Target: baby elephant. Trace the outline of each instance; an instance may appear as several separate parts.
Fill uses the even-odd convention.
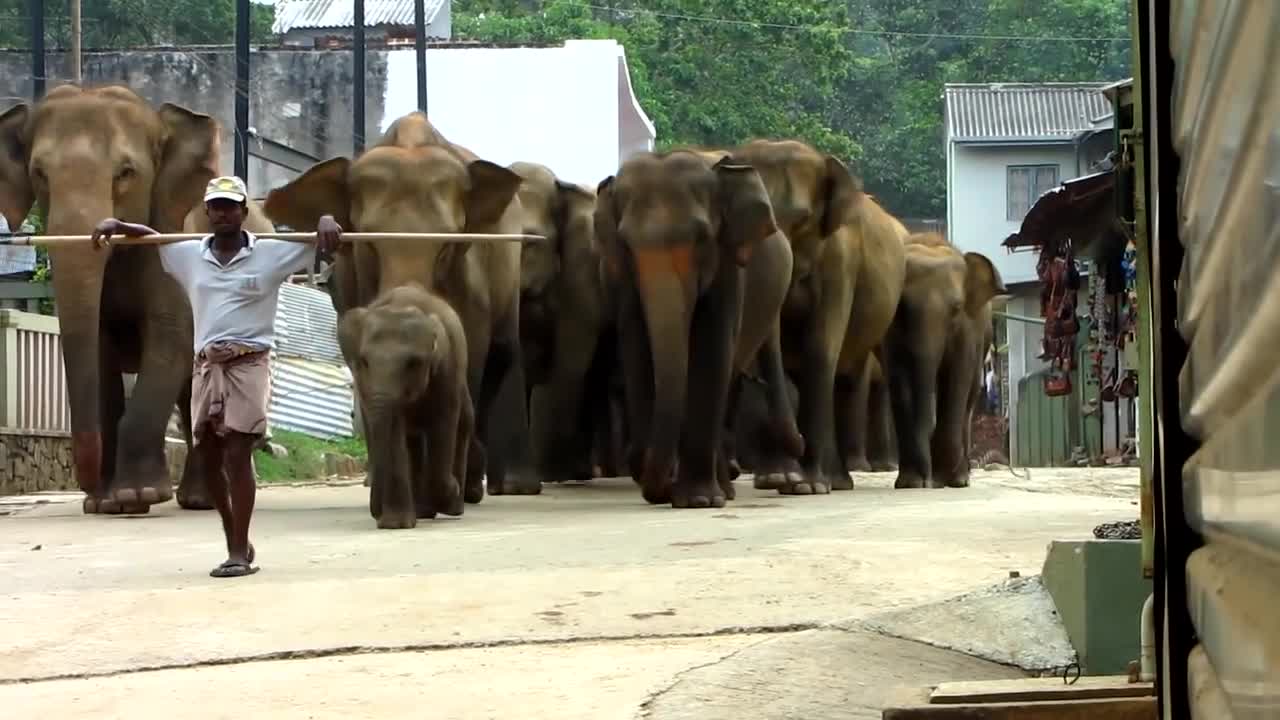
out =
[[[413,528],[418,518],[434,518],[437,513],[458,516],[464,512],[462,484],[466,477],[467,450],[474,428],[474,410],[467,383],[467,347],[461,320],[447,302],[416,283],[387,291],[366,307],[349,310],[340,320],[338,334],[341,351],[354,376],[369,449],[370,510],[380,529]],[[466,500],[478,502],[468,491]]]

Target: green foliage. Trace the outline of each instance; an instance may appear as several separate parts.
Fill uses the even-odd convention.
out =
[[[229,44],[234,42],[235,4],[232,0],[82,0],[81,13],[83,38],[82,45],[85,49],[110,49],[148,46]],[[30,48],[28,0],[0,0],[0,47]],[[45,3],[46,46],[51,49],[70,47],[69,3],[62,1]],[[251,3],[251,37],[254,42],[268,42],[272,40],[271,26],[274,18],[274,6]]]
[[[367,460],[367,451],[363,440],[356,438],[342,438],[326,441],[300,433],[284,430],[272,430],[272,441],[288,450],[288,457],[278,458],[264,452],[255,453],[254,461],[261,483],[309,481],[325,475],[324,453],[338,453],[347,455],[362,461]]]
[[[659,147],[735,144],[754,137],[797,137],[842,158],[862,175],[869,190],[900,216],[941,217],[946,209],[942,86],[949,82],[1113,81],[1129,76],[1127,38],[1128,0],[862,0],[838,3],[821,0],[546,0],[454,0],[454,36],[480,42],[554,44],[573,38],[614,38],[625,46],[636,94],[658,130]]]

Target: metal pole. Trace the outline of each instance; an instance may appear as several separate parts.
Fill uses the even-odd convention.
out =
[[[73,83],[82,84],[82,34],[81,11],[81,0],[70,0],[71,46],[71,72]]]
[[[234,167],[235,175],[248,182],[248,158],[249,96],[250,44],[250,19],[251,13],[250,0],[237,0],[236,9],[236,28],[235,32],[236,50],[235,107]]]
[[[31,23],[30,27],[31,39],[32,71],[32,90],[33,100],[39,100],[45,94],[46,86],[44,2],[43,0],[29,0],[28,6]]]
[[[415,0],[415,39],[418,109],[424,113],[428,110],[426,53],[425,0]]]
[[[365,27],[364,0],[354,0],[353,42],[354,46],[353,93],[353,154],[359,154],[364,150],[365,140]]]

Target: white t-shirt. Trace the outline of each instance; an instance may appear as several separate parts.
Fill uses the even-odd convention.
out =
[[[232,342],[263,350],[274,348],[274,326],[280,286],[294,273],[306,269],[314,263],[316,247],[313,243],[301,243],[259,238],[244,230],[249,242],[226,266],[221,265],[210,248],[211,234],[203,239],[160,245],[159,252],[163,267],[186,291],[193,312],[194,330],[194,349],[196,354],[213,342]]]

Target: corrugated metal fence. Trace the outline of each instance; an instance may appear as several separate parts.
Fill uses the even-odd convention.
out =
[[[1154,22],[1169,23],[1168,52],[1174,61],[1170,141],[1179,158],[1159,157],[1160,164],[1181,161],[1177,198],[1166,196],[1155,205],[1178,204],[1180,239],[1184,254],[1178,286],[1177,328],[1187,345],[1187,360],[1178,374],[1181,427],[1199,447],[1181,468],[1166,467],[1165,488],[1180,479],[1185,520],[1205,544],[1189,554],[1185,577],[1188,607],[1197,645],[1173,659],[1174,668],[1187,667],[1192,716],[1215,720],[1280,717],[1280,614],[1273,607],[1280,594],[1280,366],[1275,357],[1280,344],[1280,74],[1280,3],[1273,0],[1175,0],[1169,16],[1155,11]],[[1166,109],[1158,87],[1146,91],[1160,114]],[[1161,244],[1175,243],[1173,227],[1158,230]],[[1178,419],[1162,412],[1166,427]]]

